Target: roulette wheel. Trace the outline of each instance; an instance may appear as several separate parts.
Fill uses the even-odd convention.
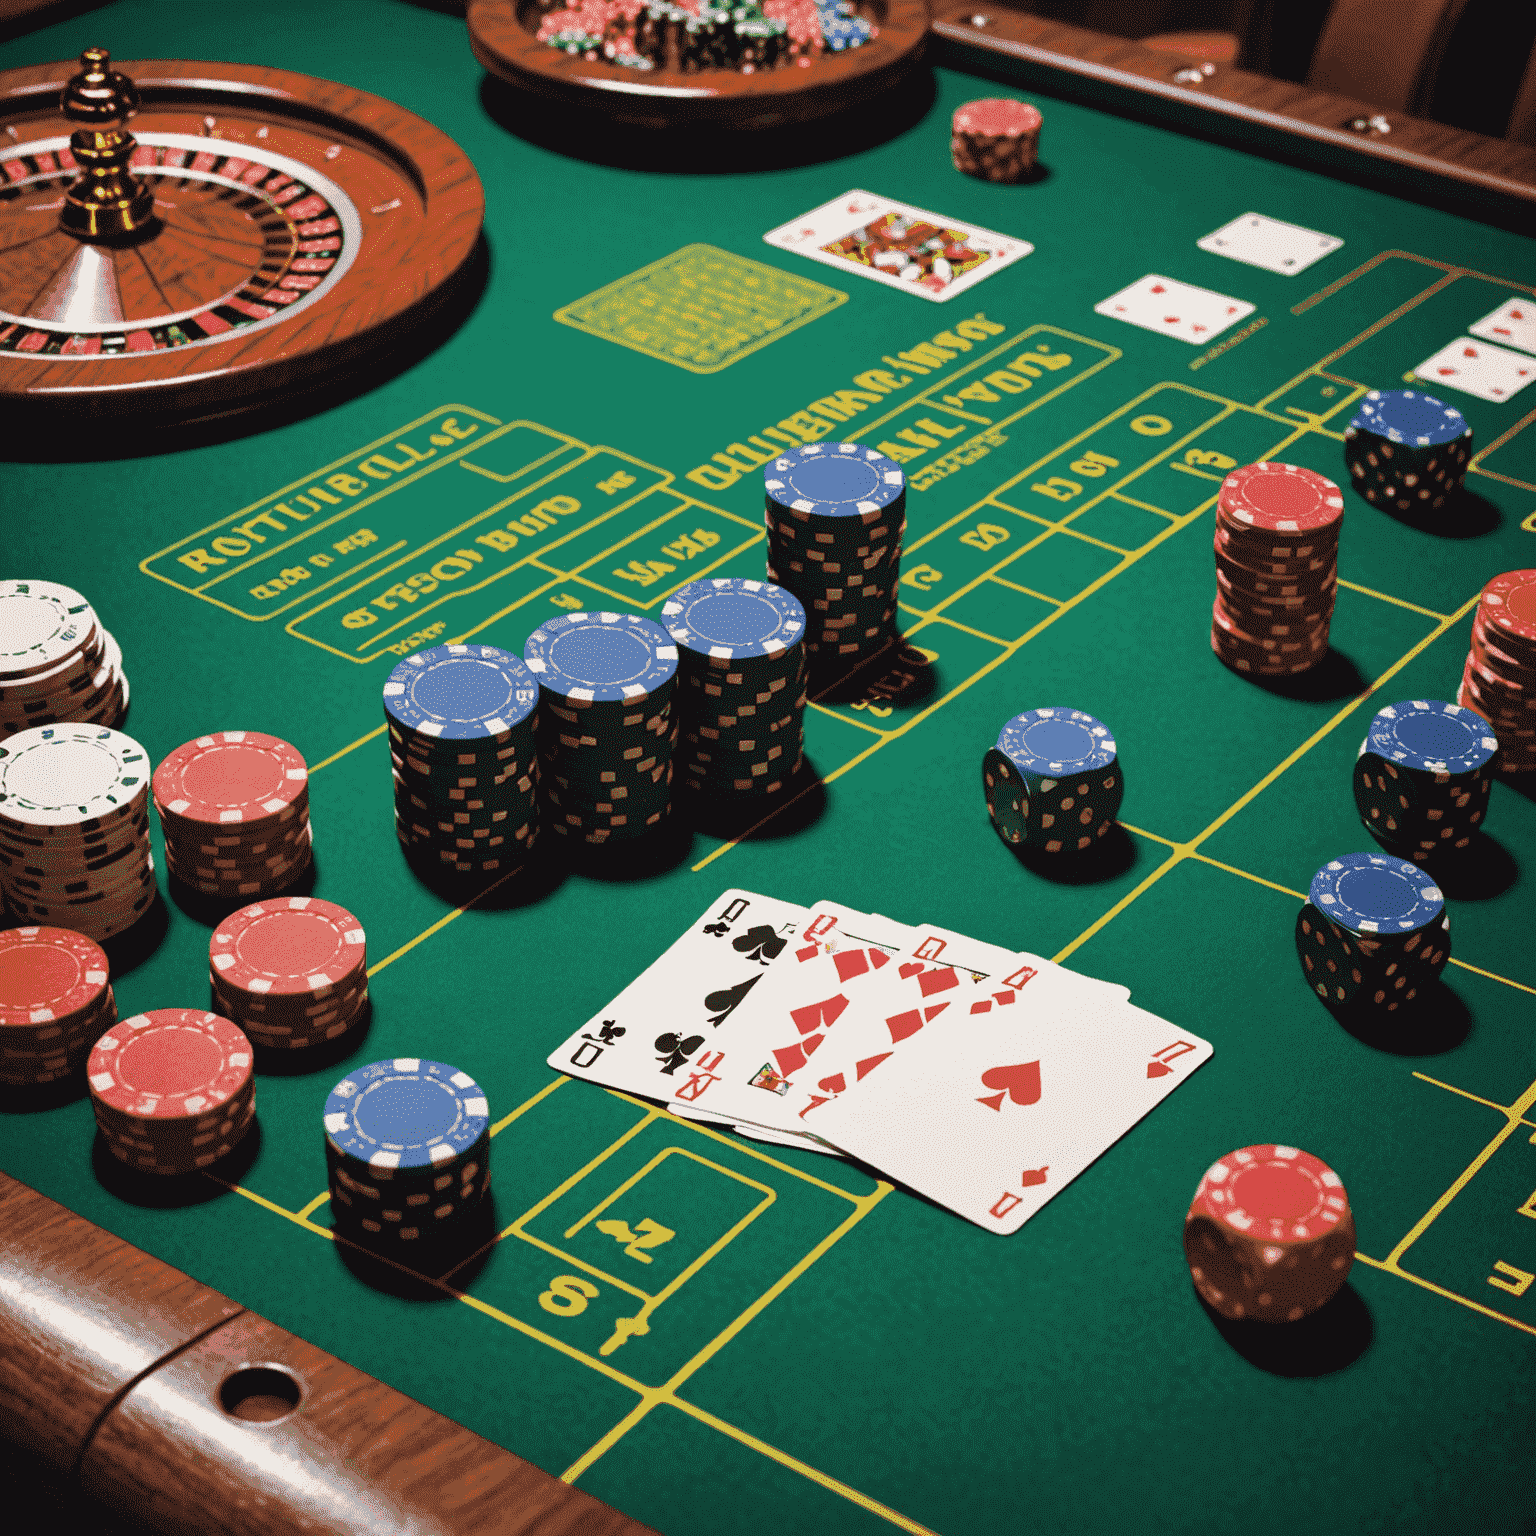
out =
[[[77,72],[57,63],[0,74],[0,404],[44,420],[189,422],[249,410],[339,379],[437,317],[471,265],[485,206],[480,180],[464,151],[431,124],[390,102],[355,89],[280,69],[189,61],[142,61],[114,69],[105,49],[84,52]]]

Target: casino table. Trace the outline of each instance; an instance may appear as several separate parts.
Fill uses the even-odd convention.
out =
[[[1170,108],[1167,80],[1136,99],[1110,49],[1052,73],[1020,17],[1012,50],[964,45],[946,21],[896,97],[779,130],[627,124],[489,81],[458,15],[396,2],[271,0],[255,12],[122,0],[7,41],[0,68],[68,61],[98,42],[120,59],[219,60],[337,80],[409,109],[463,147],[485,188],[484,231],[455,304],[365,369],[247,422],[145,422],[118,442],[95,419],[5,434],[4,573],[63,580],[87,593],[121,643],[133,696],[126,728],[157,759],[198,733],[242,726],[293,741],[310,764],[316,892],[360,914],[369,935],[372,1019],[344,1055],[260,1073],[256,1136],[189,1192],[125,1178],[100,1147],[85,1089],[4,1099],[0,1168],[101,1228],[667,1536],[792,1531],[1424,1531],[1525,1529],[1534,1517],[1529,1416],[1536,1335],[1536,788],[1529,773],[1496,783],[1485,834],[1444,878],[1454,950],[1432,1008],[1375,1033],[1342,1029],[1306,988],[1291,931],[1313,871],[1368,842],[1349,792],[1351,765],[1373,711],[1397,698],[1455,698],[1478,590],[1496,572],[1536,564],[1536,388],[1497,403],[1446,390],[1476,434],[1464,495],[1439,515],[1395,518],[1347,491],[1331,652],[1293,681],[1242,678],[1211,654],[1212,508],[1224,468],[1273,457],[1343,480],[1342,431],[1366,388],[1393,388],[1500,302],[1536,295],[1536,242],[1518,230],[1525,192],[1499,147],[1401,122],[1397,138],[1317,124],[1286,139],[1263,105]],[[1213,1042],[1215,1057],[1014,1236],[989,1235],[858,1164],[749,1140],[557,1073],[545,1058],[729,887],[932,922],[1130,986],[1135,1001]],[[687,579],[764,573],[761,461],[779,446],[831,430],[808,406],[855,388],[870,396],[842,431],[901,451],[909,481],[898,650],[807,711],[808,780],[755,821],[678,823],[655,849],[606,857],[547,838],[526,872],[467,898],[416,879],[394,840],[380,685],[401,655],[464,637],[511,648],[560,611],[608,607],[650,616]],[[331,1238],[319,1111],[332,1081],[364,1060],[420,1054],[463,1066],[490,1095],[498,1242],[468,1269],[427,1277],[371,1272]],[[1356,1217],[1358,1255],[1344,1291],[1302,1324],[1232,1326],[1201,1307],[1181,1250],[1181,1221],[1203,1169],[1232,1148],[1271,1140],[1309,1149],[1341,1173]],[[988,826],[979,761],[1007,717],[1044,703],[1082,708],[1113,727],[1127,784],[1120,827],[1084,858],[1016,856]],[[942,306],[767,246],[764,232],[855,187],[1032,241],[1034,253]],[[208,912],[169,894],[112,952],[119,1012],[207,1004]],[[965,178],[949,162],[951,110],[991,94],[1023,94],[1043,111],[1040,176],[1013,187]],[[1113,321],[1093,305],[1149,271],[1244,298],[1254,313],[1204,348]],[[1226,260],[1195,241],[1248,209],[1330,232],[1343,246],[1294,277]],[[587,1218],[613,1200],[679,1235],[643,1274]]]

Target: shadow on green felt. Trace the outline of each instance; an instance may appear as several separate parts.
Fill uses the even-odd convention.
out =
[[[1465,1000],[1439,977],[1416,998],[1392,1013],[1378,1013],[1363,1007],[1348,1008],[1328,1005],[1318,998],[1318,1007],[1325,1007],[1339,1026],[1367,1047],[1402,1057],[1418,1057],[1444,1054],[1464,1044],[1471,1036],[1476,1021]]]
[[[1140,846],[1117,821],[1085,851],[1055,853],[1022,845],[1004,844],[1023,867],[1033,874],[1054,884],[1073,886],[1093,885],[1117,879],[1129,872],[1142,856]]]
[[[1248,1320],[1234,1321],[1221,1316],[1202,1299],[1191,1285],[1191,1294],[1227,1344],[1249,1364],[1272,1375],[1291,1378],[1318,1377],[1344,1370],[1364,1355],[1374,1339],[1374,1324],[1367,1306],[1354,1287],[1347,1282],[1335,1296],[1315,1312],[1294,1322],[1274,1324]]]
[[[1402,511],[1382,506],[1373,507],[1403,526],[1446,540],[1464,541],[1483,537],[1496,532],[1503,526],[1503,514],[1491,501],[1473,491],[1464,489],[1448,505],[1432,512],[1414,510]]]
[[[204,1204],[234,1193],[228,1186],[239,1184],[259,1157],[263,1139],[259,1114],[239,1143],[226,1156],[203,1170],[167,1176],[129,1167],[112,1155],[99,1131],[94,1136],[91,1155],[93,1173],[103,1189],[123,1202],[148,1209],[178,1209]]]
[[[1331,647],[1324,658],[1315,666],[1293,677],[1256,676],[1251,674],[1238,674],[1258,688],[1272,695],[1299,702],[1318,703],[1334,702],[1355,697],[1364,692],[1369,684],[1354,660]]]

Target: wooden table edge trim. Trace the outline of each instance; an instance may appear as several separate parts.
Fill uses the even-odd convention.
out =
[[[92,1450],[127,1398],[168,1366],[201,1347],[233,1324],[256,1325],[286,1336],[363,1381],[374,1383],[395,1399],[419,1411],[420,1415],[485,1446],[484,1463],[475,1469],[482,1474],[498,1464],[509,1469],[514,1464],[543,1490],[546,1500],[513,1525],[497,1522],[497,1536],[532,1536],[539,1531],[594,1529],[582,1514],[599,1510],[613,1518],[600,1521],[603,1531],[632,1532],[634,1536],[655,1536],[654,1531],[497,1444],[328,1354],[235,1301],[237,1310],[196,1331],[120,1385],[94,1420],[77,1449],[67,1476],[72,1487],[81,1488],[81,1472]],[[7,1233],[0,1262],[26,1264],[29,1233],[39,1230],[44,1221],[62,1215],[87,1227],[92,1238],[104,1240],[122,1254],[147,1261],[168,1278],[184,1280],[218,1297],[220,1293],[78,1215],[15,1177],[0,1170],[0,1190],[39,1218],[20,1224],[20,1230]],[[7,1288],[0,1284],[0,1333],[9,1321]],[[124,1306],[131,1308],[131,1298],[124,1298]]]
[[[1169,79],[1170,58],[1129,41],[995,7],[964,4],[947,6],[930,24],[933,34],[947,44],[1089,82],[1209,118],[1276,132],[1285,138],[1343,154],[1358,165],[1436,176],[1470,190],[1528,205],[1536,205],[1536,150],[1395,112],[1383,113],[1368,104],[1223,65],[1199,85],[1181,85]],[[1305,100],[1311,114],[1342,124],[1353,118],[1384,116],[1399,137],[1358,135],[1341,126],[1259,106],[1238,93],[1284,93],[1298,105]],[[1507,174],[1470,163],[1473,156],[1505,160],[1516,174]],[[1432,151],[1422,141],[1427,137],[1458,139],[1456,153]],[[969,18],[980,13],[991,18],[986,30],[971,25]]]

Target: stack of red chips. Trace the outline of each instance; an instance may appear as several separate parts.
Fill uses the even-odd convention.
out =
[[[117,1020],[106,956],[100,946],[84,935],[65,928],[40,926],[0,931],[0,1083],[10,1086],[33,1086],[69,1076],[83,1064],[97,1038]]]
[[[1536,567],[1502,573],[1485,584],[1473,621],[1471,643],[1457,701],[1483,715],[1492,725],[1500,745],[1499,766],[1503,771],[1524,772],[1536,770]]]
[[[1212,649],[1227,666],[1245,674],[1285,676],[1302,673],[1321,661],[1328,651],[1330,622],[1337,588],[1337,554],[1344,502],[1339,487],[1321,474],[1295,465],[1262,461],[1234,470],[1223,482],[1218,500],[1214,545],[1218,591],[1213,608]]]

